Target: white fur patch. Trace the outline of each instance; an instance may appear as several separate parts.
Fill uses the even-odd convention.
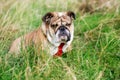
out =
[[[60,18],[63,14],[63,12],[59,12],[58,15]]]

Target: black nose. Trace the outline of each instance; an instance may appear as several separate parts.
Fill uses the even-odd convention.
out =
[[[59,30],[64,31],[65,31],[66,27],[65,29],[65,26],[60,26]]]

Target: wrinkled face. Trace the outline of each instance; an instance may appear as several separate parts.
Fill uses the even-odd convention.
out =
[[[72,40],[73,36],[74,30],[73,20],[75,19],[75,14],[72,12],[55,12],[51,13],[47,13],[43,18],[43,20],[45,24],[46,28],[44,29],[48,38],[49,38],[49,40],[55,43],[65,43],[71,40]]]

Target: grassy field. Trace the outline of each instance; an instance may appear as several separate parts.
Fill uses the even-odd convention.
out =
[[[81,15],[79,11],[77,10],[79,6],[74,6],[78,3],[77,0],[61,0],[55,1],[57,0],[24,0],[0,0],[0,80],[120,80],[120,10],[106,11],[94,12],[93,14],[89,14]],[[41,24],[41,18],[46,12],[57,11],[69,11],[67,10],[71,10],[76,12],[76,20],[74,21],[75,25],[75,35],[72,45],[73,43],[73,50],[70,52],[68,52],[61,57],[59,58],[53,58],[45,54],[38,54],[34,51],[32,49],[27,51],[22,51],[20,55],[16,57],[14,55],[8,54],[8,52],[11,42],[16,38],[26,33],[34,30],[38,28]]]

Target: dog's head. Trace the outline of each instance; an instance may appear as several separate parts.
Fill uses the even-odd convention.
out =
[[[75,19],[75,15],[74,12],[70,11],[66,12],[50,12],[44,15],[42,19],[43,22],[42,29],[45,34],[50,42],[56,45],[60,43],[66,43],[70,41],[72,41],[73,37],[74,29],[73,20]]]

